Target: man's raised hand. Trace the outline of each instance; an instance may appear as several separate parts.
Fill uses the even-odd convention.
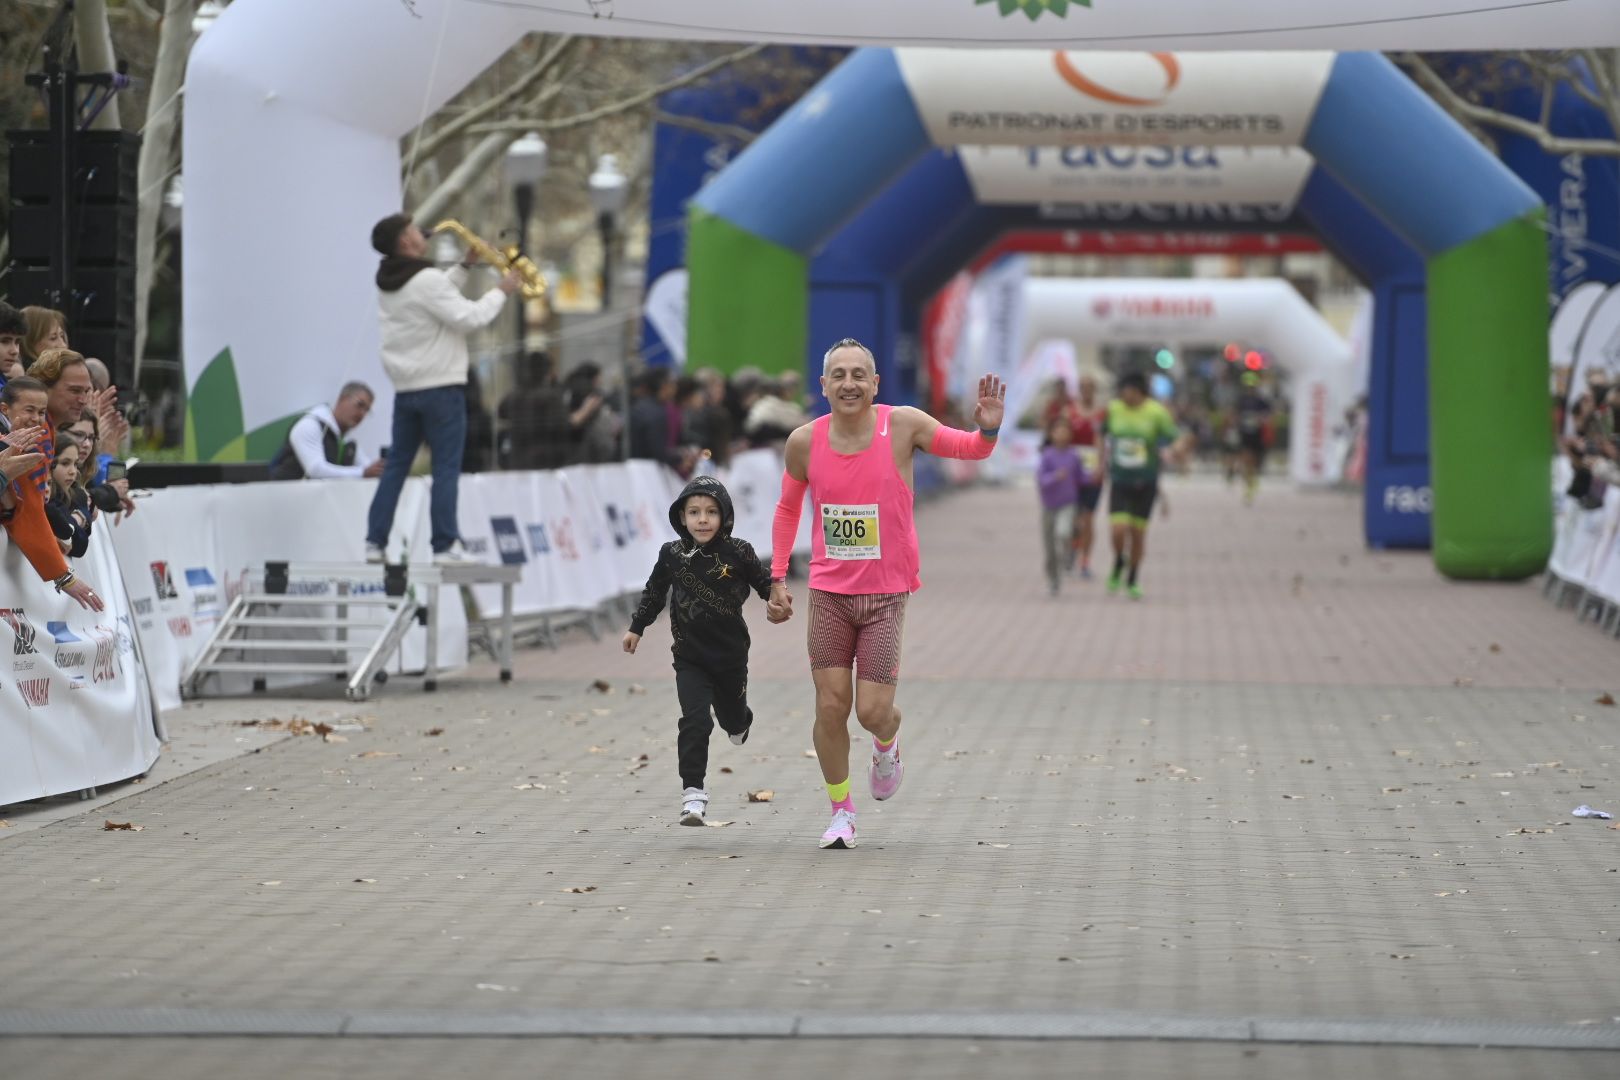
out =
[[[974,413],[974,421],[980,429],[995,429],[1000,427],[1004,416],[1006,387],[997,376],[987,374],[979,379],[978,398]]]

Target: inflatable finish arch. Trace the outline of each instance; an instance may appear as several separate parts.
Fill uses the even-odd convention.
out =
[[[1551,519],[1546,477],[1547,269],[1540,200],[1381,56],[1374,54],[1187,54],[1156,61],[1156,84],[1115,54],[859,49],[702,191],[691,209],[689,355],[795,365],[804,346],[807,270],[810,255],[867,201],[953,130],[979,144],[1039,145],[1133,141],[1188,145],[1210,141],[1205,115],[1214,117],[1228,143],[1300,146],[1416,249],[1427,261],[1434,552],[1436,566],[1451,577],[1521,578],[1540,571],[1551,548]],[[1071,71],[1123,101],[1104,101],[1090,90],[1084,107],[1050,108],[1077,95]]]
[[[1353,397],[1349,345],[1288,282],[1273,278],[1207,280],[1122,278],[1031,278],[1024,285],[1025,350],[1043,340],[1062,339],[1077,343],[1215,344],[1236,340],[1263,346],[1291,376],[1293,422],[1290,426],[1290,467],[1293,478],[1306,484],[1339,480],[1339,463],[1329,460],[1326,434]],[[1013,393],[1026,396],[1034,387],[1014,387]]]

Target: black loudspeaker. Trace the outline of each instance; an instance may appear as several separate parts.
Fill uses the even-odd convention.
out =
[[[70,149],[70,180],[65,191],[56,179],[55,148],[50,131],[29,130],[8,132],[10,148],[9,177],[13,207],[9,223],[12,264],[7,283],[10,303],[19,308],[33,304],[61,310],[68,318],[71,347],[85,355],[98,357],[110,367],[115,383],[128,387],[134,369],[134,281],[140,136],[122,131],[73,131]],[[56,244],[66,223],[66,267],[56,265]]]
[[[120,131],[87,131],[77,133],[75,138],[73,199],[93,204],[128,200],[132,205],[135,198],[140,136]],[[11,150],[9,174],[11,199],[18,203],[44,203],[54,200],[56,186],[49,131],[20,130],[8,133]]]

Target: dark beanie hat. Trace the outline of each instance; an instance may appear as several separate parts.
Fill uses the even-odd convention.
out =
[[[413,222],[409,214],[397,213],[388,216],[379,221],[372,230],[371,243],[374,249],[383,256],[392,256],[396,254],[398,241],[402,233]]]

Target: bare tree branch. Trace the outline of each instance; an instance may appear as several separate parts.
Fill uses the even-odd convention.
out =
[[[519,98],[549,73],[562,57],[576,45],[577,39],[570,35],[563,35],[552,45],[529,72],[519,79],[510,87],[448,121],[430,135],[426,136],[414,149],[413,157],[420,158],[430,157],[441,149],[451,140],[466,131],[470,126]]]
[[[533,130],[549,131],[562,130],[587,124],[635,109],[666,93],[702,80],[720,69],[754,55],[767,47],[763,44],[755,44],[714,59],[681,76],[645,90],[617,102],[568,116],[553,118],[519,118],[476,125],[470,129],[479,134],[505,132],[516,134]]]
[[[1545,151],[1556,154],[1578,153],[1590,156],[1620,157],[1620,140],[1567,138],[1554,135],[1543,125],[1505,112],[1469,102],[1460,95],[1425,61],[1415,54],[1404,54],[1401,60],[1422,86],[1453,114],[1472,122],[1511,132],[1533,140]]]
[[[740,125],[717,122],[658,110],[653,116],[656,121],[667,126],[688,130],[709,136],[718,140],[734,140],[745,145],[751,142],[757,137],[758,133]]]

